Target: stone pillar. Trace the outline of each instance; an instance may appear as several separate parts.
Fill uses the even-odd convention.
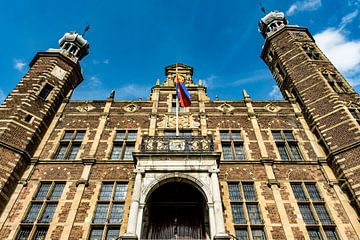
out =
[[[210,233],[210,238],[213,239],[216,233],[215,219],[214,212],[214,204],[212,203],[208,203],[209,212],[208,210],[209,217]]]
[[[226,234],[225,230],[223,213],[222,204],[219,186],[219,182],[217,173],[219,172],[219,169],[215,168],[211,168],[209,171],[211,176],[211,183],[213,195],[214,212],[215,228],[215,234],[211,233],[213,236],[214,234],[213,239],[230,239],[230,237]],[[210,215],[210,210],[209,213]]]
[[[127,230],[124,236],[121,237],[121,239],[138,239],[137,232],[137,224],[138,220],[139,206],[141,190],[142,174],[145,170],[137,168],[137,169],[133,171],[137,173],[135,179],[133,192],[132,199],[129,216]]]

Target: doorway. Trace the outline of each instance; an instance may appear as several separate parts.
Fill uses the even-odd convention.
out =
[[[206,202],[202,193],[196,188],[189,183],[181,182],[168,182],[157,188],[151,195],[147,202],[144,214],[143,231],[142,238],[151,239],[208,239],[209,237],[208,211]]]

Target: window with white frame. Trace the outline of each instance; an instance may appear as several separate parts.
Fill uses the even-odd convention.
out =
[[[273,138],[276,144],[277,149],[279,153],[280,159],[286,161],[302,161],[303,159],[298,146],[297,142],[294,137],[291,131],[286,131],[280,130],[282,131],[272,131]]]
[[[54,215],[60,198],[64,189],[65,183],[59,182],[41,182],[31,202],[26,214],[21,223],[19,231],[16,238],[17,240],[38,239],[45,239],[46,234],[50,224]]]
[[[77,157],[82,142],[85,135],[85,131],[73,130],[71,131],[66,131],[61,141],[57,151],[54,157],[55,160],[75,160]]]
[[[336,227],[330,216],[328,212],[324,201],[321,196],[315,183],[307,182],[302,182],[298,183],[291,183],[291,187],[298,204],[300,211],[303,220],[307,226],[308,233],[310,240],[324,240],[326,239],[335,240],[339,239],[336,233],[335,229]]]
[[[135,144],[137,136],[137,130],[119,130],[118,132],[117,130],[113,141],[113,146],[110,158],[112,160],[133,160],[132,153],[134,152],[135,148]]]
[[[123,214],[124,204],[126,198],[127,188],[127,183],[119,182],[103,182],[99,195],[97,202],[89,236],[88,240],[102,240],[100,239],[113,240],[118,239],[120,233],[120,229],[122,221]]]
[[[246,160],[246,156],[245,154],[243,140],[241,136],[241,131],[232,129],[230,130],[220,130],[220,135],[222,147],[223,160]]]
[[[253,182],[228,182],[229,198],[231,202],[231,208],[236,237],[239,239],[250,239],[250,237],[253,239],[262,240],[266,239],[263,222],[260,212],[259,205],[255,189]]]

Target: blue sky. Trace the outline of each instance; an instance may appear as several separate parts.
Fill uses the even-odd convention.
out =
[[[2,27],[0,69],[0,100],[4,99],[28,70],[28,65],[37,52],[58,47],[58,40],[66,31],[75,30],[81,33],[87,21],[91,24],[91,29],[85,37],[91,45],[90,53],[81,63],[83,70],[84,80],[74,93],[73,99],[105,99],[112,89],[116,89],[116,99],[146,99],[157,79],[164,80],[164,67],[177,62],[185,63],[194,67],[194,80],[202,79],[208,87],[208,93],[213,100],[217,94],[222,99],[242,99],[242,89],[246,89],[253,99],[282,99],[270,72],[259,57],[264,40],[257,30],[257,23],[263,15],[259,6],[259,0],[228,0],[224,1],[206,0],[184,0],[180,1],[160,0],[102,1],[98,0],[78,1],[12,0],[3,4],[0,10],[0,18]],[[301,0],[297,1],[279,0],[263,0],[263,6],[268,11],[275,9],[285,12],[290,24],[308,27],[322,49],[359,93],[360,86],[360,0]]]

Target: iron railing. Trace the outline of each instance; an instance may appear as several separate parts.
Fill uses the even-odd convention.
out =
[[[174,152],[178,153],[209,152],[214,152],[214,146],[212,137],[206,136],[207,137],[199,136],[178,136],[180,137],[174,136],[147,136],[143,137],[141,147],[141,152],[146,153],[159,153]]]

